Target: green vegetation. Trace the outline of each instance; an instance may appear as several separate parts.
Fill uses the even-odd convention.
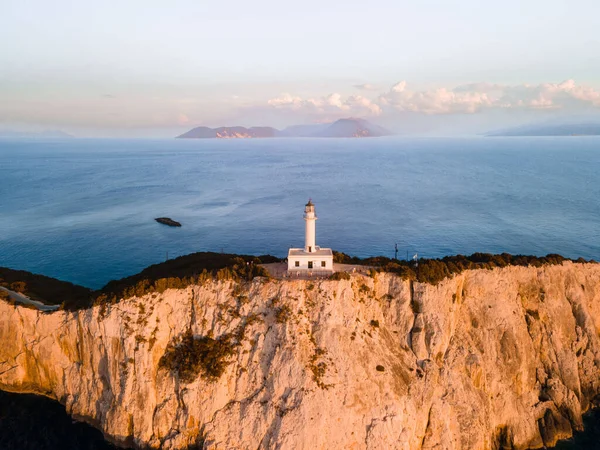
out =
[[[368,294],[371,292],[370,288],[366,285],[365,284],[361,284],[359,287],[359,293],[364,294]]]
[[[287,305],[283,305],[275,310],[275,318],[277,323],[284,323],[288,321],[292,316],[293,314],[289,306]]]
[[[255,277],[269,277],[268,273],[260,264],[279,262],[278,258],[269,255],[254,257],[254,256],[201,252],[184,256],[148,267],[138,274],[123,279],[110,282],[100,290],[94,291],[87,288],[41,275],[0,267],[0,286],[22,293],[33,299],[49,305],[61,305],[64,310],[75,310],[87,308],[93,305],[105,305],[115,303],[121,299],[153,293],[162,293],[168,289],[180,289],[197,284],[203,284],[209,280],[242,282],[251,280]],[[497,255],[478,253],[468,256],[461,255],[445,257],[440,259],[420,259],[417,264],[413,261],[394,260],[386,257],[373,257],[362,259],[334,251],[334,261],[340,263],[370,266],[369,275],[375,278],[376,272],[392,272],[406,279],[435,284],[446,278],[470,269],[491,269],[496,267],[517,266],[529,266],[540,267],[546,265],[560,264],[568,259],[556,254],[550,254],[544,257],[503,254]],[[343,272],[336,272],[329,277],[330,280],[350,280],[350,274]],[[581,258],[573,262],[583,263],[589,262]],[[361,287],[361,292],[367,292],[368,287]],[[309,284],[306,290],[311,290],[315,285]],[[0,300],[7,300],[4,295]]]
[[[388,272],[395,273],[404,278],[432,284],[436,284],[446,278],[470,269],[492,269],[496,267],[517,266],[526,266],[541,267],[547,265],[561,264],[568,259],[556,254],[550,254],[543,257],[504,254],[496,255],[485,253],[475,253],[469,256],[459,255],[446,257],[439,259],[419,259],[417,264],[413,261],[396,260],[385,257],[373,257],[362,259],[334,251],[334,261],[346,264],[350,264],[371,266],[382,272]],[[585,259],[581,258],[577,260],[569,260],[578,263],[587,263]]]
[[[115,303],[121,299],[153,293],[161,293],[168,289],[178,289],[185,288],[193,284],[200,284],[213,279],[222,281],[229,280],[239,281],[250,280],[258,276],[269,277],[268,272],[258,264],[281,261],[277,258],[269,255],[259,256],[238,255],[207,252],[200,252],[176,258],[159,264],[150,266],[138,274],[119,280],[111,281],[100,290],[94,291],[87,288],[41,275],[33,274],[29,272],[0,267],[0,286],[22,293],[33,299],[49,305],[61,305],[63,309],[72,311],[87,308],[95,304],[100,305]]]
[[[334,272],[329,278],[329,280],[337,281],[342,280],[349,280],[351,279],[350,274],[349,274],[346,272]]]
[[[0,300],[7,301],[5,302],[13,303],[9,296],[8,292],[4,291],[5,290],[0,290]]]
[[[352,257],[346,254],[341,252],[333,251],[333,261],[334,263],[345,264],[361,264],[361,259],[357,257]]]
[[[319,388],[323,389],[327,389],[332,386],[323,382],[323,378],[326,374],[327,370],[327,364],[323,361],[318,360],[326,356],[327,352],[325,349],[315,346],[315,353],[311,357],[309,364],[309,368],[313,375],[313,380]]]
[[[226,359],[234,353],[234,346],[231,336],[227,335],[214,339],[208,336],[195,337],[189,331],[179,341],[170,343],[159,361],[159,368],[168,369],[172,374],[177,374],[182,382],[189,383],[195,380],[199,375],[209,381],[215,381],[222,375],[229,363]]]
[[[203,284],[207,281],[213,279],[220,281],[232,280],[237,281],[248,281],[258,276],[269,277],[268,272],[260,264],[280,261],[279,259],[268,255],[258,257],[243,255],[223,254],[207,252],[200,252],[181,257],[148,267],[138,274],[119,280],[109,282],[105,287],[95,293],[95,304],[107,303],[116,303],[119,299],[145,295],[149,293],[162,293],[168,289],[182,289],[194,284]]]
[[[54,305],[64,303],[70,306],[75,305],[88,306],[90,303],[91,290],[87,288],[53,278],[24,271],[0,267],[0,286],[23,294],[33,299],[49,305]]]

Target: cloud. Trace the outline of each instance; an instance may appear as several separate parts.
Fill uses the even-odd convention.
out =
[[[353,87],[359,90],[369,91],[373,91],[377,90],[377,87],[371,84],[365,83],[366,84],[361,84],[353,85]]]
[[[442,132],[448,134],[463,132],[484,132],[496,128],[534,122],[540,118],[562,117],[585,114],[589,117],[600,117],[600,89],[578,84],[573,80],[554,83],[526,84],[502,84],[486,82],[473,83],[456,86],[443,86],[430,89],[416,89],[409,83],[403,80],[392,85],[385,91],[361,92],[356,95],[344,94],[340,91],[322,96],[300,95],[288,92],[261,102],[251,101],[237,110],[230,122],[243,121],[254,123],[262,123],[283,127],[291,124],[332,122],[343,117],[364,117],[390,129],[405,133],[419,133]]]
[[[504,89],[503,95],[499,100],[499,104],[503,107],[514,108],[512,107],[539,109],[559,109],[585,106],[600,107],[600,91],[594,89],[590,87],[576,85],[575,80],[567,80],[560,83],[545,83],[533,86],[529,85],[515,86]]]
[[[584,86],[578,86],[574,80],[567,80],[560,83],[544,83],[537,85],[506,85],[487,83],[477,83],[458,86],[452,89],[442,88],[420,91],[411,91],[408,87],[406,82],[402,81],[392,86],[388,92],[382,94],[373,102],[386,108],[404,112],[414,112],[428,114],[449,114],[454,113],[471,114],[488,109],[560,109],[590,107],[600,107],[600,91]]]
[[[382,110],[380,106],[367,98],[359,95],[357,96],[350,96],[346,101],[346,105],[350,106],[351,109],[363,109],[369,112],[369,116],[370,115],[376,116],[381,114]]]
[[[189,123],[190,121],[189,117],[185,114],[181,113],[177,115],[177,123],[181,125],[184,125]]]
[[[275,108],[279,108],[300,109],[304,105],[308,105],[308,102],[304,101],[300,97],[292,95],[288,93],[283,93],[278,97],[268,100],[267,104]]]
[[[471,91],[461,92],[440,88],[434,90],[415,92],[406,89],[406,82],[400,82],[393,86],[388,93],[381,95],[378,100],[381,104],[390,107],[398,111],[417,112],[428,114],[469,113],[475,112],[483,107],[490,106],[492,102],[486,93]]]
[[[484,82],[479,82],[481,83],[476,83],[466,84],[458,86],[453,89],[454,92],[472,92],[472,91],[489,93],[493,92],[497,92],[503,89],[502,85]]]
[[[443,87],[427,90],[412,90],[406,81],[401,81],[395,84],[387,91],[373,98],[361,95],[343,96],[337,92],[326,96],[305,98],[287,93],[271,99],[267,103],[270,108],[278,109],[314,117],[376,116],[398,113],[417,113],[430,115],[449,114],[473,114],[487,110],[541,110],[580,109],[588,107],[600,107],[600,91],[590,87],[576,85],[575,80],[567,80],[560,83],[544,83],[536,85],[507,85],[482,82],[462,85],[453,88]]]
[[[354,115],[361,116],[365,115],[370,116],[375,116],[381,114],[381,107],[368,98],[358,95],[353,95],[344,97],[338,93],[333,93],[323,97],[311,98],[304,99],[287,93],[284,93],[279,96],[268,100],[267,103],[272,108],[295,111],[313,115],[314,114],[320,114],[334,116],[343,116]]]

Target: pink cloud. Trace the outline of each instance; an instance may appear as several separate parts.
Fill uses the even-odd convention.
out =
[[[358,116],[375,116],[381,114],[381,107],[368,98],[359,95],[355,95],[344,97],[336,92],[323,97],[311,98],[304,99],[298,96],[294,96],[288,93],[285,93],[266,102],[271,108],[284,109],[312,114],[316,113],[324,115],[341,116],[355,115]]]
[[[443,88],[421,91],[411,91],[404,80],[391,87],[389,91],[380,95],[376,102],[381,105],[399,111],[416,112],[428,114],[473,113],[486,109],[498,108],[543,109],[558,109],[584,105],[596,107],[600,107],[600,92],[590,87],[578,86],[572,79],[559,83],[545,83],[537,85],[505,85],[486,83],[477,83],[460,86],[452,89]]]

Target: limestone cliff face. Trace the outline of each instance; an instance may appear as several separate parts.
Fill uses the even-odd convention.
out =
[[[350,281],[266,281],[259,278],[245,285],[217,282],[125,300],[107,308],[96,307],[74,313],[63,312],[45,313],[0,303],[0,387],[7,390],[40,393],[57,399],[75,416],[96,425],[114,442],[142,447],[178,449],[201,444],[210,449],[341,449],[467,449],[536,448],[567,436],[582,424],[581,415],[600,392],[600,265],[566,263],[560,266],[469,271],[434,286],[404,281],[390,274],[378,274],[375,279],[354,274]],[[187,385],[158,364],[170,341],[190,330],[197,336],[233,334],[245,324],[245,333],[223,375],[214,383],[199,377]]]

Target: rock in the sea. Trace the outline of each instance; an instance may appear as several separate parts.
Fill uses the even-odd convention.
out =
[[[159,223],[174,227],[181,227],[181,223],[178,222],[171,219],[172,218],[164,217],[154,219]]]
[[[141,447],[179,449],[194,445],[208,449],[343,449],[522,449],[548,446],[582,427],[582,415],[600,392],[600,265],[566,262],[562,265],[467,271],[434,285],[407,282],[392,274],[378,274],[373,278],[353,274],[350,280],[269,280],[262,278],[240,284],[230,281],[209,281],[183,289],[172,289],[80,311],[45,313],[0,302],[0,389],[44,394],[62,402],[71,414],[100,428],[112,441]]]

